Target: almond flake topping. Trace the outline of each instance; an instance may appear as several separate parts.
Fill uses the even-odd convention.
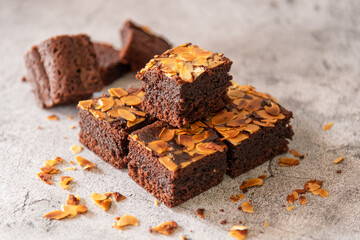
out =
[[[82,157],[78,155],[78,156],[75,157],[76,161],[77,161],[78,165],[83,167],[83,169],[89,169],[95,166],[95,164]]]
[[[167,149],[168,145],[165,141],[161,140],[157,140],[153,141],[149,143],[148,142],[148,147],[153,150],[157,152],[157,153],[161,153],[165,151]]]
[[[153,230],[164,235],[169,235],[174,232],[178,225],[175,221],[168,221],[170,222],[165,222],[151,229]]]
[[[159,135],[159,138],[164,141],[168,141],[172,140],[175,134],[175,130],[173,129],[163,128]]]

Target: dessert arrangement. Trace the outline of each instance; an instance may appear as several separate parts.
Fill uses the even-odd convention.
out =
[[[93,42],[86,34],[55,36],[31,48],[24,58],[27,71],[26,81],[30,83],[37,102],[43,109],[71,103],[77,103],[80,121],[79,141],[105,161],[116,168],[127,168],[129,177],[158,200],[168,207],[174,207],[219,184],[226,174],[234,178],[289,150],[288,145],[294,133],[290,124],[293,113],[282,106],[271,95],[257,91],[253,86],[241,86],[234,82],[229,72],[233,62],[222,54],[203,49],[196,45],[187,43],[174,47],[163,38],[152,33],[148,27],[139,26],[130,21],[126,21],[120,33],[124,46],[119,50],[107,43]],[[72,218],[88,209],[83,205],[79,205],[80,197],[70,194],[63,211],[59,210],[44,215],[45,218],[55,219]],[[142,88],[112,88],[98,97],[92,98],[93,93],[99,91],[129,71],[137,72],[136,78],[142,83]],[[304,194],[308,191],[323,196],[328,196],[326,190],[322,189],[322,181],[313,180],[306,183],[304,189],[296,189],[287,200],[291,204],[299,198],[299,194]],[[96,204],[106,212],[110,207],[112,195],[116,201],[126,199],[119,192],[100,194],[94,192],[91,196]],[[53,184],[51,177],[60,171],[53,166],[62,162],[62,158],[47,161],[37,176],[47,184]],[[138,225],[138,220],[129,214],[117,219],[113,227],[122,230],[128,225]],[[286,166],[297,165],[304,156],[292,149],[291,154],[298,158],[280,158],[279,165]],[[176,222],[170,221],[150,229],[163,234],[170,234],[177,226]],[[266,175],[243,182],[240,188],[244,193],[249,187],[261,186]],[[243,240],[247,233],[247,227],[236,225],[230,229],[229,235]],[[93,163],[77,155],[76,160],[79,165],[87,169],[94,167]],[[66,190],[73,178],[63,175],[60,186]],[[247,201],[242,204],[242,211],[253,213],[253,206]],[[75,145],[71,149],[75,155],[82,151],[82,147]],[[245,197],[241,194],[229,198],[234,202]],[[205,209],[199,209],[195,212],[203,219]],[[306,198],[301,196],[300,201],[306,205]]]

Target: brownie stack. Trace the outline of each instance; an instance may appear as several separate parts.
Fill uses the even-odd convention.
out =
[[[81,101],[78,106],[80,110],[80,141],[106,161],[118,168],[128,167],[130,177],[141,186],[169,207],[175,206],[199,194],[220,183],[226,172],[230,177],[235,177],[288,150],[288,139],[292,138],[293,132],[289,123],[293,114],[281,106],[269,95],[258,92],[252,86],[240,86],[231,81],[232,77],[229,73],[232,62],[222,54],[215,53],[202,49],[198,46],[188,43],[168,50],[149,61],[136,77],[142,81],[142,90],[124,90],[120,88],[110,89],[108,95],[91,100]]]

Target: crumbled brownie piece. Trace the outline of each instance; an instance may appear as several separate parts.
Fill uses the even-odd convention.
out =
[[[155,55],[160,54],[164,52],[172,46],[163,38],[152,33],[148,27],[143,26],[139,26],[129,20],[125,22],[123,27],[120,32],[121,37],[123,45],[123,47],[120,53],[120,57],[123,62],[130,65],[131,71],[135,72],[139,70]]]
[[[88,36],[83,34],[70,36],[66,35],[58,36],[48,39],[36,46],[33,46],[29,52],[24,56],[27,73],[26,79],[31,85],[37,101],[40,106],[46,108],[50,108],[56,105],[79,102],[77,101],[91,97],[92,93],[103,89],[103,84],[98,73],[98,65],[94,48]]]

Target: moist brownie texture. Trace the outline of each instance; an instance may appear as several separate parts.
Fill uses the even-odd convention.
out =
[[[233,178],[245,172],[254,168],[279,154],[283,153],[288,151],[288,139],[292,139],[293,131],[289,123],[292,117],[292,113],[278,104],[276,100],[269,95],[256,91],[254,87],[250,86],[240,86],[235,83],[229,88],[228,95],[232,101],[228,107],[215,114],[210,115],[205,122],[208,126],[212,127],[220,134],[228,147],[227,156],[227,163],[228,167],[227,174]]]
[[[109,90],[110,95],[105,95],[101,97],[89,100],[80,101],[78,105],[80,120],[79,124],[80,126],[79,141],[99,156],[105,161],[117,168],[125,168],[128,162],[125,158],[128,152],[128,136],[131,132],[151,123],[151,119],[147,117],[146,113],[142,112],[139,108],[143,92],[132,90],[126,91],[120,88],[113,88]]]
[[[203,192],[220,183],[223,179],[226,169],[226,146],[219,138],[215,131],[207,127],[203,122],[199,122],[179,128],[171,127],[163,121],[158,121],[152,124],[134,132],[129,137],[130,141],[129,148],[129,176],[136,182],[146,190],[169,207],[173,207]]]
[[[131,67],[131,71],[135,72],[139,70],[155,55],[160,54],[164,52],[172,46],[163,38],[152,33],[148,27],[142,26],[138,26],[129,20],[125,22],[123,27],[120,32],[121,38],[123,43],[123,47],[120,53],[120,56],[123,62],[129,64]]]
[[[93,43],[99,66],[99,71],[101,79],[104,85],[110,85],[113,81],[117,79],[130,70],[130,66],[121,62],[119,54],[120,51],[116,49],[111,45],[106,43],[93,42]]]
[[[179,127],[197,121],[211,113],[220,110],[225,107],[228,99],[227,94],[227,90],[231,83],[232,76],[228,74],[231,67],[232,62],[222,54],[215,53],[199,48],[198,46],[188,43],[169,50],[159,56],[155,56],[136,76],[139,80],[142,80],[145,93],[143,103],[144,111],[152,116],[168,123],[173,126]]]
[[[93,45],[87,35],[81,34],[70,36],[64,35],[51,38],[44,41],[37,46],[33,46],[29,52],[24,57],[25,63],[27,70],[27,74],[26,78],[31,85],[38,103],[41,107],[48,108],[58,105],[77,102],[80,100],[91,97],[92,93],[103,89],[103,84],[98,73],[98,65]]]

